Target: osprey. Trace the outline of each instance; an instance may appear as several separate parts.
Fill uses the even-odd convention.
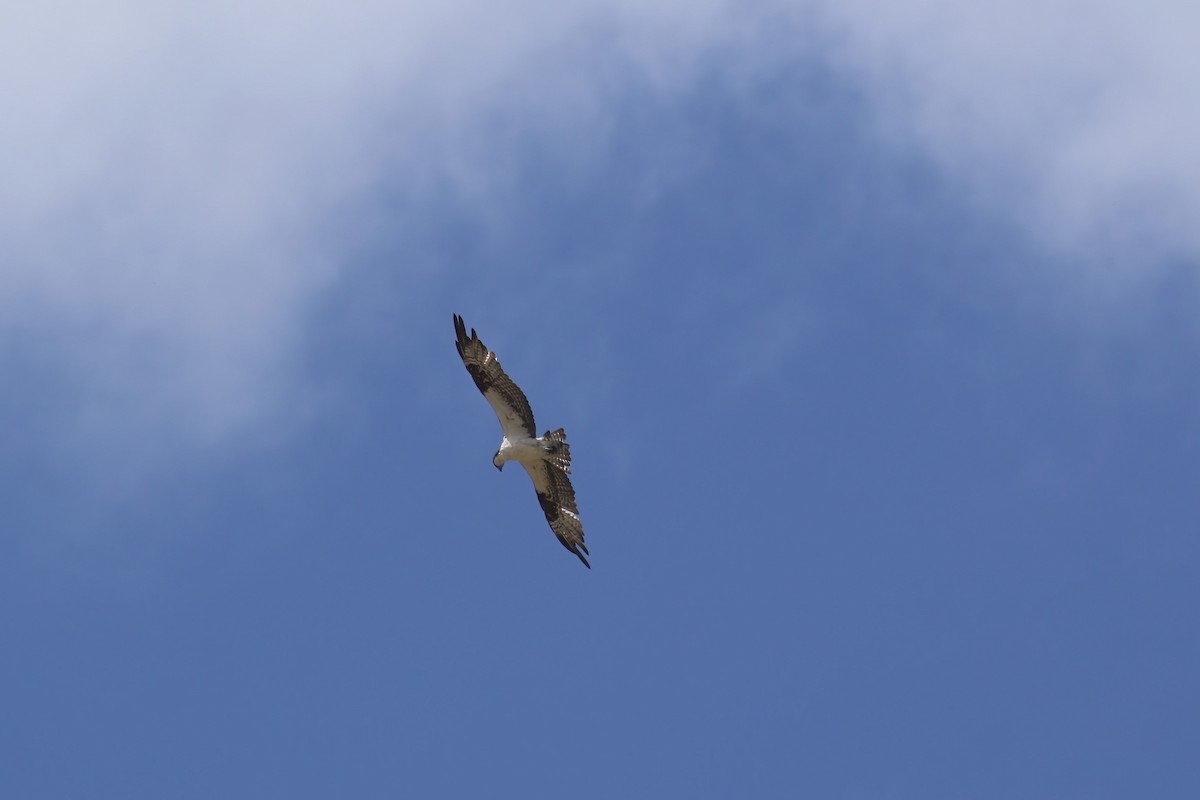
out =
[[[584,532],[578,513],[574,490],[570,480],[570,449],[563,429],[545,432],[541,437],[536,436],[534,416],[524,393],[505,373],[493,352],[482,343],[473,328],[468,338],[463,319],[455,313],[456,348],[468,372],[498,418],[502,428],[503,437],[492,463],[500,471],[506,462],[514,460],[522,465],[531,478],[541,507],[552,530],[565,548],[575,554],[589,570],[590,566],[584,554],[590,554],[584,542]]]

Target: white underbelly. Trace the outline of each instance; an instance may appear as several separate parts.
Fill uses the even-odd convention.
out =
[[[542,445],[539,440],[530,438],[513,441],[503,440],[499,452],[503,461],[516,461],[528,467],[535,466],[542,461],[544,457]]]

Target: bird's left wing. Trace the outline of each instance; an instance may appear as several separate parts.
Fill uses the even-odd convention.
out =
[[[511,440],[536,437],[536,431],[533,412],[524,393],[505,373],[493,352],[482,343],[472,327],[468,337],[463,319],[455,314],[456,348],[469,374],[496,414],[506,438]]]

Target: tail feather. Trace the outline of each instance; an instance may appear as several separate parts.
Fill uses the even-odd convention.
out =
[[[571,457],[570,452],[570,447],[566,440],[566,436],[564,428],[560,428],[555,431],[548,431],[542,436],[543,446],[547,455],[547,459],[568,474],[570,474]]]

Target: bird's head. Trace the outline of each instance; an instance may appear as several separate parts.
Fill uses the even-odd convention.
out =
[[[503,466],[504,462],[500,458],[500,453],[498,449],[493,457],[493,464],[498,470],[502,471]]]

